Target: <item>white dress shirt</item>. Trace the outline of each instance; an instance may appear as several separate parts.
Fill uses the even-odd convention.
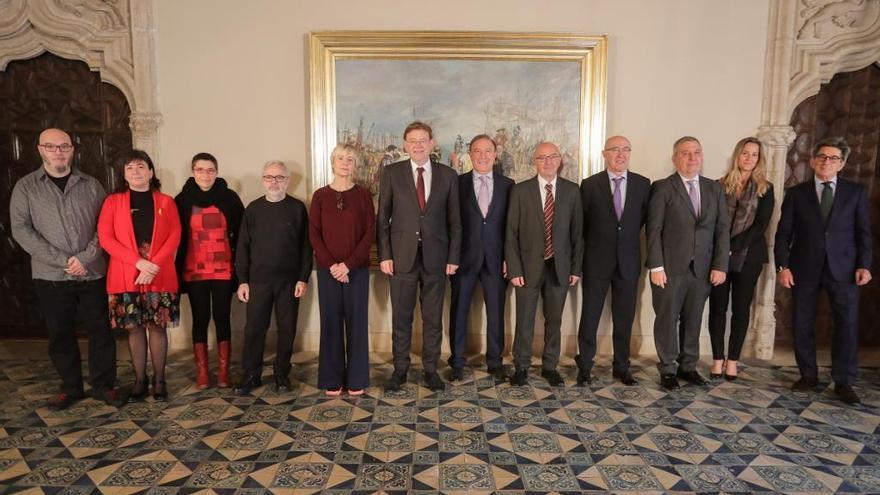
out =
[[[415,164],[417,163],[410,159],[414,183],[416,186],[416,191],[418,184],[418,175],[417,167],[424,167],[423,178],[425,185],[425,202],[427,203],[430,195],[431,187],[432,165],[429,160],[425,165],[421,165]]]

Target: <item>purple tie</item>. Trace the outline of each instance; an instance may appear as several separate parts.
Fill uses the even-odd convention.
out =
[[[621,219],[623,211],[622,193],[620,187],[624,177],[617,177],[612,179],[614,183],[613,198],[613,204],[616,215],[619,221]]]
[[[487,180],[487,177],[484,175],[479,175],[480,183],[477,200],[478,200],[478,205],[481,211],[484,218],[487,217],[490,202],[490,198]]]
[[[697,189],[696,188],[698,179],[688,180],[688,189],[689,195],[695,215],[698,219],[700,216],[700,203]]]

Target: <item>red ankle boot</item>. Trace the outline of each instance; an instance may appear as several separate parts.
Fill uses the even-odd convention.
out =
[[[208,362],[207,345],[206,343],[195,343],[193,347],[197,372],[196,385],[199,390],[207,389],[210,385],[210,378]]]
[[[229,386],[229,368],[230,346],[230,341],[220,341],[218,344],[218,366],[217,383],[218,387],[225,388]]]

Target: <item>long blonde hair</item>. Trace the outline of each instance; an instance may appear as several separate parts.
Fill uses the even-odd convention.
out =
[[[758,196],[762,197],[770,187],[770,183],[766,177],[766,167],[764,147],[762,143],[757,138],[751,137],[747,137],[740,140],[735,146],[727,173],[720,179],[727,195],[735,195],[737,191],[737,187],[741,183],[742,175],[737,164],[738,158],[746,144],[752,143],[757,145],[759,149],[759,155],[755,167],[751,173],[749,180],[755,182]]]

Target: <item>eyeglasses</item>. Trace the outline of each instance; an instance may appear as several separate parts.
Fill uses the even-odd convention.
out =
[[[613,147],[603,150],[606,151],[616,153],[629,153],[633,150],[629,147]]]
[[[842,156],[831,156],[823,154],[818,154],[813,157],[820,162],[828,161],[832,163],[832,164],[836,164],[842,161]]]
[[[38,144],[42,148],[47,152],[60,151],[65,153],[69,152],[73,149],[73,145],[65,143],[58,145],[50,143]]]
[[[422,139],[420,140],[407,140],[406,142],[411,145],[425,145],[431,140]]]
[[[279,175],[265,175],[261,178],[266,182],[276,182],[276,183],[285,181],[288,177],[287,176]]]
[[[194,173],[210,175],[215,175],[217,174],[217,170],[213,168],[209,168],[197,167],[198,168],[193,168],[192,171]]]
[[[535,156],[534,159],[537,162],[545,162],[549,161],[552,162],[561,159],[561,155],[559,154],[549,154],[551,155],[547,155]]]
[[[338,191],[334,194],[336,194],[336,206],[339,211],[341,211],[345,209],[345,205],[343,193]]]

